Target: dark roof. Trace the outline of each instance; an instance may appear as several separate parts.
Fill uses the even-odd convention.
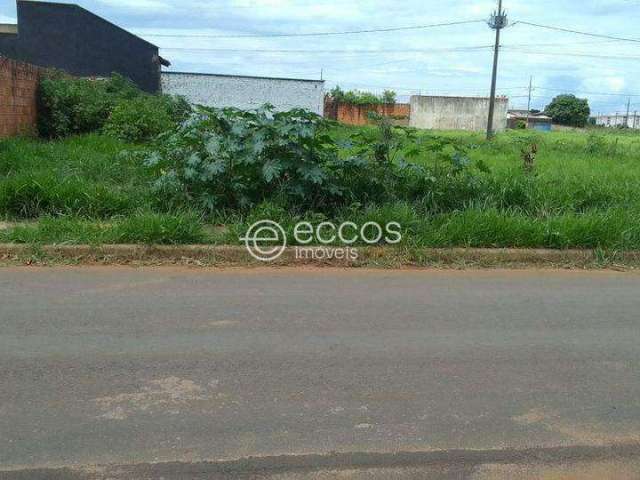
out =
[[[312,82],[316,83],[325,82],[325,80],[320,80],[280,77],[257,76],[226,74],[205,73],[193,72],[165,71],[163,71],[162,74],[174,74],[200,76],[211,76],[218,77],[239,78],[256,79],[275,80],[294,81],[303,82]]]
[[[527,118],[527,111],[525,108],[524,110],[520,109],[516,109],[514,110],[508,110],[507,115],[513,118]],[[547,116],[544,112],[538,112],[536,113],[530,112],[528,116],[530,120],[538,119],[541,120],[552,120],[551,116]]]
[[[79,5],[70,3],[51,2],[47,1],[35,0],[16,0],[17,4],[24,3],[30,3],[52,5],[62,8],[77,9],[98,19],[103,22],[108,24],[117,29],[155,48],[159,48],[156,45],[134,34],[114,23],[86,9]]]

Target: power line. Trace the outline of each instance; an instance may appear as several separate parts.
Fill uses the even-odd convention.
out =
[[[640,97],[640,94],[615,93],[591,92],[578,91],[580,92],[574,92],[574,93],[582,95],[605,96],[611,96],[632,97]],[[535,89],[556,92],[564,92],[567,90],[539,87],[535,87]]]
[[[629,55],[625,56],[621,55],[601,55],[578,52],[553,52],[529,50],[516,47],[505,47],[510,51],[536,55],[549,56],[577,57],[601,59],[618,60],[627,60],[638,61],[640,60],[640,56],[633,56]]]
[[[159,47],[164,50],[189,51],[187,50],[218,52],[252,52],[256,51],[263,52],[304,53],[313,53],[321,51],[319,50],[300,50],[276,49],[272,50],[268,49],[249,49],[227,48],[185,47]],[[529,43],[502,45],[500,46],[504,48],[548,47],[561,47],[569,45],[589,45],[618,42],[620,40],[602,40],[598,41],[581,42]],[[425,49],[413,49],[353,50],[341,49],[343,50],[321,50],[324,52],[334,53],[347,52],[370,53],[389,53],[418,52],[432,51]],[[451,47],[452,48],[462,48],[477,49],[493,47],[492,45],[485,46]],[[189,34],[176,34],[176,36],[189,36]],[[154,36],[159,36],[163,34],[148,34]]]
[[[593,37],[627,42],[640,43],[640,39],[634,39],[630,38],[618,37],[610,35],[587,32],[569,29],[560,27],[545,25],[524,21],[517,21],[512,24],[512,26],[519,24],[531,26],[544,29],[559,31],[563,32],[576,34]]]
[[[179,38],[216,38],[220,39],[229,38],[263,38],[286,37],[299,37],[328,36],[377,33],[416,30],[476,23],[484,23],[484,20],[467,20],[460,21],[410,26],[369,29],[332,32],[285,33],[246,34],[228,35],[192,34],[145,34],[144,36],[154,37]]]
[[[284,54],[347,54],[358,55],[371,54],[369,55],[392,53],[398,54],[407,53],[422,53],[459,52],[480,51],[493,48],[490,44],[483,46],[476,46],[424,49],[397,49],[375,50],[360,50],[338,49],[327,50],[285,49],[235,49],[213,48],[189,47],[161,47],[161,50],[168,51],[173,51],[215,53]],[[611,60],[621,60],[640,61],[640,56],[624,55],[603,55],[591,54],[580,52],[558,52],[527,50],[520,46],[501,46],[509,51],[525,53],[534,55],[549,56],[578,57]]]
[[[420,53],[465,51],[479,50],[493,48],[493,45],[485,45],[481,46],[450,47],[446,48],[422,49],[397,49],[375,50],[339,49],[326,50],[310,49],[235,49],[213,48],[185,47],[159,47],[163,50],[174,51],[196,51],[218,53],[222,53],[226,52],[233,53],[284,53],[288,54],[297,53],[337,54],[341,53],[364,54],[399,53]]]

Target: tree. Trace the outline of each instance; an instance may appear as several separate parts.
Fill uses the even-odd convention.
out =
[[[337,86],[333,88],[330,92],[330,95],[334,101],[338,102],[342,102],[343,101],[345,97],[345,93],[338,84]]]
[[[396,104],[396,93],[391,90],[385,90],[381,96],[367,91],[353,90],[345,91],[340,88],[340,86],[337,86],[330,91],[330,96],[334,102],[355,105],[371,105],[392,104]]]
[[[391,90],[385,90],[382,96],[382,100],[384,104],[395,104],[396,102],[396,92]]]
[[[545,109],[545,113],[552,117],[553,121],[559,124],[577,127],[584,127],[586,124],[590,115],[590,108],[587,99],[581,99],[572,94],[563,94],[555,97]]]

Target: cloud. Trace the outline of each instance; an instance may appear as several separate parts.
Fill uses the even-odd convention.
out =
[[[174,70],[317,78],[322,68],[329,88],[336,84],[351,88],[394,88],[399,92],[425,91],[480,95],[489,93],[492,50],[443,51],[443,48],[491,45],[495,36],[485,23],[386,33],[316,37],[264,38],[237,38],[239,35],[282,32],[328,32],[427,24],[465,19],[486,19],[495,8],[495,0],[409,0],[402,2],[375,0],[348,2],[341,0],[180,0],[67,0],[76,2],[160,46],[163,55],[172,61]],[[504,48],[500,58],[498,91],[513,95],[512,105],[519,103],[532,75],[535,85],[554,91],[536,90],[535,106],[544,106],[558,91],[626,93],[640,94],[640,63],[636,60],[606,59],[607,56],[638,56],[637,44],[606,41],[567,33],[543,30],[521,24],[503,31],[503,45],[508,46],[527,45],[520,48]],[[636,30],[640,8],[638,2],[621,0],[510,0],[505,4],[511,21],[523,20],[542,24],[564,26],[568,21],[573,29],[640,38]],[[601,111],[620,110],[626,101],[624,96],[590,96],[589,101]],[[15,2],[0,1],[0,22],[11,22],[15,16]],[[206,38],[192,35],[230,35],[236,38]],[[569,54],[573,52],[604,58],[592,58]],[[174,37],[158,37],[154,34],[178,34]],[[286,52],[271,52],[267,50],[290,50]]]
[[[17,21],[15,17],[12,17],[0,14],[0,23],[3,24],[15,24]]]
[[[164,0],[98,0],[98,2],[107,6],[125,11],[141,12],[157,14],[160,13],[168,13],[174,10],[173,8],[169,3]]]
[[[584,90],[588,91],[599,92],[622,93],[626,91],[627,82],[625,78],[618,76],[604,76],[602,77],[585,79],[584,84]]]

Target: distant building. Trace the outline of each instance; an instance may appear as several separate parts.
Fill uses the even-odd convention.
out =
[[[410,125],[415,128],[428,129],[455,130],[482,131],[486,130],[488,121],[489,98],[481,97],[416,96],[411,96],[410,105],[411,103]],[[493,131],[505,131],[507,124],[508,97],[497,97],[495,107]]]
[[[613,128],[627,128],[640,129],[640,114],[635,112],[627,116],[626,113],[620,114],[620,113],[604,115],[598,115],[591,117],[593,123],[598,126]]]
[[[508,110],[507,115],[507,125],[509,129],[517,129],[522,122],[527,128],[542,131],[552,131],[552,118],[542,113],[528,113],[527,110]]]
[[[138,37],[77,5],[26,0],[17,0],[17,25],[0,25],[0,55],[39,66],[63,70],[73,75],[84,77],[105,77],[115,72],[127,77],[148,93],[160,91],[160,71],[162,65],[168,66],[170,63],[160,57],[158,47]]]
[[[273,105],[277,111],[286,111],[298,108],[305,109],[323,115],[324,97],[324,81],[318,80],[230,75],[175,72],[162,72],[162,92],[166,94],[180,95],[186,98],[190,103],[219,108],[232,107],[244,110],[255,109],[267,103]]]

